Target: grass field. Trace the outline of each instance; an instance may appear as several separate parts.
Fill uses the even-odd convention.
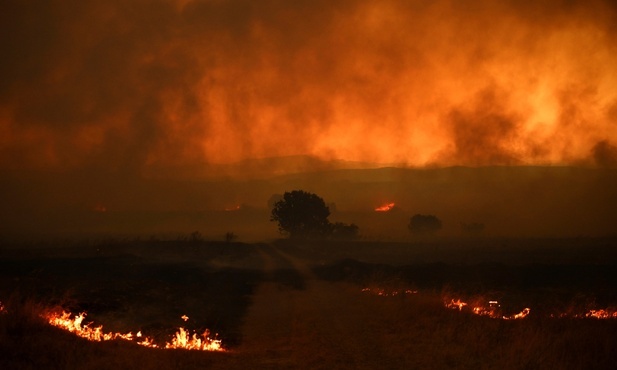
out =
[[[580,238],[576,239],[474,239],[422,241],[412,243],[330,242],[293,243],[288,241],[254,244],[175,240],[71,242],[54,242],[29,245],[3,245],[0,251],[0,301],[4,307],[0,315],[0,369],[206,368],[219,369],[333,369],[446,369],[614,369],[617,362],[617,319],[584,318],[584,313],[601,308],[613,313],[617,308],[617,239]],[[163,344],[180,327],[200,332],[208,329],[222,340],[225,353],[145,348],[128,341],[91,342],[47,324],[40,314],[55,309],[88,313],[85,319],[114,332],[142,332]],[[498,301],[497,316],[508,316],[529,307],[529,316],[519,320],[506,320],[473,314],[472,305]],[[462,310],[444,307],[449,299],[460,299],[470,304]]]

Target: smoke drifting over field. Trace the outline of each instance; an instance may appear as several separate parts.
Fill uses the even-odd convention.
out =
[[[603,235],[614,233],[617,144],[617,6],[610,0],[533,2],[473,0],[293,1],[262,0],[72,0],[29,1],[7,0],[0,5],[0,172],[0,233],[42,231],[120,231],[201,230],[202,224],[221,234],[230,231],[271,236],[276,227],[268,221],[267,198],[296,188],[311,191],[336,204],[343,222],[356,222],[362,231],[390,235],[391,231],[378,230],[380,221],[407,236],[406,222],[413,213],[437,213],[457,234],[459,222],[493,222],[486,231],[501,235]],[[393,202],[403,210],[396,221],[372,214],[375,207]],[[471,171],[449,170],[450,166],[482,167]],[[389,166],[415,168],[404,170],[374,170]],[[557,165],[579,169],[550,169]],[[489,166],[520,167],[500,170]],[[354,167],[358,172],[335,171]]]
[[[282,1],[208,0],[88,1],[9,1],[2,4],[0,42],[5,53],[0,64],[0,165],[4,168],[74,169],[83,167],[139,172],[152,168],[235,162],[246,158],[307,155],[320,158],[424,166],[473,165],[594,164],[613,167],[617,161],[617,16],[617,9],[611,1],[494,2],[490,1]]]

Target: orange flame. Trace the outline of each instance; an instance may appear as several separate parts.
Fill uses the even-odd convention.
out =
[[[419,292],[416,290],[407,289],[405,290],[400,289],[398,290],[392,290],[388,291],[384,289],[380,288],[367,288],[362,288],[362,292],[376,294],[374,295],[382,296],[386,297],[391,296],[405,295],[412,294],[416,294]]]
[[[601,319],[616,318],[617,318],[617,311],[612,311],[601,309],[597,310],[591,310],[585,314],[585,317],[589,317]]]
[[[72,313],[63,311],[62,313],[52,312],[42,315],[51,325],[64,329],[90,341],[106,341],[120,339],[131,341],[143,346],[151,348],[160,348],[151,337],[143,337],[140,331],[134,335],[130,332],[125,334],[121,333],[104,332],[102,326],[93,327],[91,322],[84,325],[83,322],[87,313],[82,313],[72,318]],[[194,333],[192,335],[185,329],[180,327],[170,342],[166,343],[162,348],[175,349],[179,348],[191,350],[214,351],[225,351],[222,347],[220,339],[213,339],[209,336],[210,332],[206,330],[201,337]],[[185,322],[189,318],[185,314],[182,319],[186,318]]]
[[[393,209],[396,203],[392,202],[391,203],[385,204],[376,208],[375,209],[376,212],[387,212]]]
[[[520,312],[516,314],[508,316],[500,314],[498,308],[500,307],[498,301],[489,301],[488,307],[480,305],[481,306],[474,306],[471,310],[471,312],[477,315],[481,316],[485,316],[496,319],[510,320],[515,319],[521,319],[527,317],[531,311],[530,308],[525,308]],[[463,310],[463,307],[468,306],[468,303],[464,302],[459,299],[455,300],[453,299],[449,302],[445,302],[444,304],[447,308],[454,309]]]
[[[460,312],[463,308],[463,307],[467,306],[467,302],[463,302],[459,299],[456,300],[452,299],[451,302],[446,302],[445,305],[448,308],[454,309],[458,309]]]

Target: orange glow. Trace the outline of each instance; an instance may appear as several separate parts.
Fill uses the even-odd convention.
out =
[[[385,204],[376,208],[375,209],[376,212],[387,212],[394,208],[395,207],[395,203],[393,202],[391,203]]]
[[[601,309],[597,310],[591,310],[583,316],[588,317],[600,319],[617,318],[617,310],[608,310]]]
[[[241,205],[233,205],[235,206],[227,207],[226,206],[225,211],[237,211],[241,209]]]
[[[459,309],[457,310],[462,311],[463,307],[467,306],[468,304],[465,302],[463,302],[459,299],[455,300],[453,299],[452,298],[450,302],[446,302],[445,305],[448,308],[455,309]]]
[[[221,340],[210,338],[210,332],[207,330],[200,336],[195,333],[192,334],[185,329],[180,327],[170,342],[168,342],[162,347],[154,343],[154,340],[150,337],[144,337],[139,330],[135,335],[131,332],[127,333],[122,333],[104,332],[102,326],[92,326],[92,323],[83,324],[86,314],[85,312],[78,315],[74,315],[69,312],[50,312],[43,315],[49,324],[61,328],[90,341],[106,341],[119,339],[123,340],[132,341],[140,345],[152,348],[184,349],[208,351],[224,351],[221,345]],[[185,322],[189,318],[185,315],[181,317]]]
[[[405,289],[390,289],[388,290],[380,288],[364,288],[363,287],[362,292],[366,293],[370,293],[378,296],[389,297],[393,296],[406,295],[417,294],[418,292],[417,290]]]
[[[107,208],[106,206],[101,204],[98,204],[93,207],[93,211],[99,213],[103,213],[107,212]]]
[[[10,78],[0,100],[0,166],[7,168],[88,168],[89,164],[141,171],[167,167],[202,168],[207,164],[232,163],[254,158],[306,155],[322,159],[409,166],[583,164],[615,163],[592,156],[593,147],[602,141],[617,146],[617,86],[614,8],[608,0],[578,1],[566,7],[557,1],[534,4],[478,0],[470,8],[452,0],[420,1],[385,0],[377,2],[356,1],[314,3],[281,2],[278,6],[250,6],[244,17],[233,17],[235,1],[175,1],[170,5],[153,8],[143,1],[129,12],[113,3],[80,7],[78,16],[60,10],[42,16],[49,30],[45,45],[38,50],[30,32],[15,32],[15,45],[31,45],[1,72]],[[159,32],[147,38],[140,32],[157,23]],[[118,54],[120,43],[141,46]],[[31,20],[29,7],[22,7],[18,15]]]
[[[489,301],[488,306],[482,305],[475,305],[471,308],[471,312],[477,315],[482,316],[486,316],[494,319],[511,320],[518,319],[522,319],[526,317],[530,314],[530,308],[524,308],[521,312],[511,315],[502,315],[500,312],[500,306],[498,301]],[[458,309],[460,312],[465,307],[469,306],[468,303],[464,302],[459,299],[452,299],[444,303],[445,307],[452,309]]]

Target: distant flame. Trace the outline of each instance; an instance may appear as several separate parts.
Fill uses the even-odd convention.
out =
[[[388,290],[380,288],[364,288],[363,287],[362,292],[375,294],[375,295],[387,297],[390,296],[406,295],[413,294],[417,294],[418,292],[417,290],[405,289],[406,290],[401,289],[395,290]]]
[[[241,205],[235,205],[231,207],[227,207],[226,206],[225,211],[237,211],[241,209]]]
[[[490,300],[488,306],[477,305],[471,308],[471,312],[477,315],[482,316],[487,316],[491,318],[498,319],[508,320],[517,319],[521,319],[527,317],[531,311],[530,308],[525,308],[520,312],[516,314],[512,315],[504,315],[500,314],[499,305],[498,301]],[[464,302],[459,299],[451,299],[449,303],[447,300],[444,304],[447,308],[453,309],[457,309],[460,311],[462,311],[464,307],[469,306],[468,303]]]
[[[191,334],[185,329],[180,327],[170,342],[161,347],[154,343],[153,339],[149,337],[143,337],[140,331],[134,335],[130,332],[125,334],[121,333],[104,332],[102,326],[93,327],[91,323],[83,324],[86,314],[85,312],[75,316],[69,312],[63,312],[61,313],[53,312],[42,315],[51,325],[64,329],[90,341],[105,341],[119,339],[131,341],[143,346],[151,348],[183,349],[209,351],[225,351],[221,345],[221,340],[217,339],[212,339],[207,329],[200,337],[195,333]],[[184,314],[182,317],[185,321],[189,318]]]
[[[393,209],[396,203],[392,202],[391,203],[385,204],[376,208],[375,209],[376,212],[387,212]]]
[[[452,299],[451,302],[446,302],[445,305],[448,308],[454,309],[458,309],[460,312],[463,308],[463,307],[467,306],[467,303],[463,302],[459,299],[456,300]]]

